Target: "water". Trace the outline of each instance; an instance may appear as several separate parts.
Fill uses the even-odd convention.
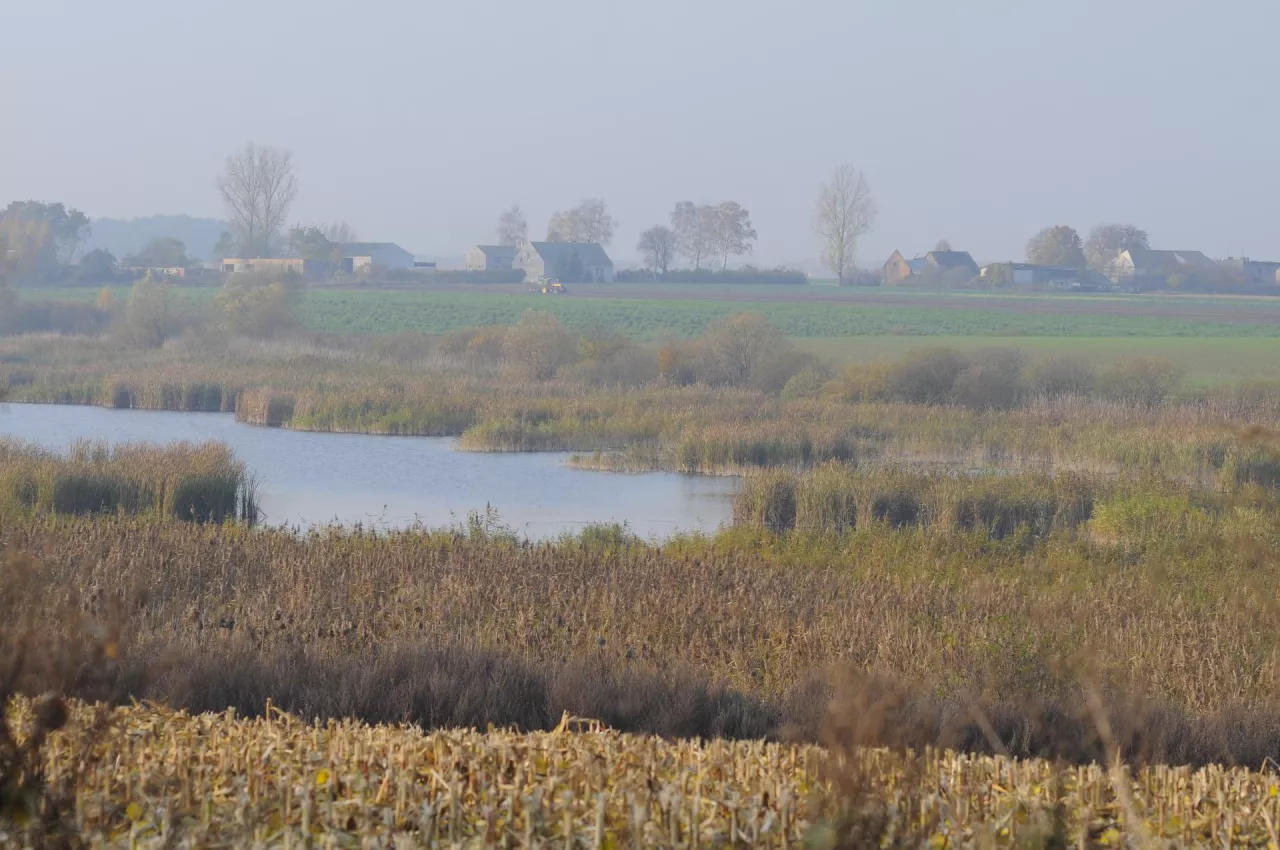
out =
[[[265,523],[305,526],[335,522],[396,528],[419,522],[435,527],[464,523],[469,513],[494,506],[502,523],[530,540],[551,537],[594,523],[626,522],[633,532],[644,538],[665,538],[678,531],[712,531],[729,521],[736,479],[660,473],[629,475],[573,469],[566,466],[567,453],[476,453],[455,451],[453,439],[307,433],[238,424],[231,414],[156,412],[53,405],[0,404],[0,436],[11,436],[61,451],[79,439],[160,443],[217,440],[229,445],[258,481]]]

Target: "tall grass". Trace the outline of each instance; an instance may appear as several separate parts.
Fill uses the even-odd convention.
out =
[[[217,443],[165,445],[127,444],[112,446],[102,442],[77,442],[65,455],[10,439],[0,439],[0,517],[34,513],[77,516],[100,514],[147,515],[200,522],[255,521],[258,514],[254,487],[245,467],[225,445]]]
[[[1093,527],[1101,513],[1076,530],[1041,537],[966,532],[937,522],[927,533],[881,520],[838,534],[777,534],[740,527],[713,539],[680,537],[658,547],[609,534],[532,546],[482,534],[321,530],[308,534],[113,517],[70,520],[36,516],[5,522],[0,545],[41,555],[45,565],[25,598],[35,607],[72,587],[94,589],[87,612],[115,605],[126,614],[131,650],[123,675],[132,694],[201,710],[231,705],[256,711],[267,698],[306,715],[543,727],[565,710],[606,720],[624,729],[685,734],[816,735],[835,672],[890,673],[935,718],[964,715],[971,700],[988,706],[1006,742],[1046,712],[1077,718],[1082,678],[1093,681],[1119,706],[1140,698],[1156,725],[1188,729],[1192,760],[1277,756],[1280,740],[1267,737],[1280,691],[1280,635],[1274,592],[1280,524],[1274,500],[1223,501],[1178,535],[1138,533],[1149,520]],[[1062,740],[1032,736],[1020,739],[1028,756]],[[983,749],[981,734],[956,739]],[[1088,729],[1063,722],[1068,737]]]

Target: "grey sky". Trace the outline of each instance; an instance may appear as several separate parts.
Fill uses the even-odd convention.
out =
[[[490,2],[279,0],[0,0],[0,203],[17,197],[65,201],[96,217],[178,213],[221,215],[213,181],[227,154],[250,140],[292,149],[301,185],[295,220],[347,219],[364,238],[393,240],[419,253],[457,254],[473,242],[490,240],[499,210],[518,201],[539,236],[551,211],[590,196],[605,197],[620,224],[612,253],[630,259],[640,229],[664,221],[675,200],[737,200],[750,210],[760,236],[754,260],[762,264],[817,255],[809,221],[815,191],[832,167],[847,160],[865,169],[882,209],[879,226],[865,242],[859,264],[878,265],[893,248],[923,252],[941,237],[985,260],[1020,257],[1027,238],[1042,225],[1131,221],[1150,231],[1154,245],[1280,259],[1280,115],[1274,89],[1280,80],[1280,4],[1272,0],[906,0],[791,2],[697,0]]]

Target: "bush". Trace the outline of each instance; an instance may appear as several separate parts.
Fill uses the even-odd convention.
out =
[[[823,391],[828,397],[847,402],[868,402],[885,400],[889,394],[889,379],[895,367],[885,361],[874,361],[866,364],[854,364],[847,367],[836,377],[826,384]]]
[[[301,281],[296,275],[275,276],[250,272],[232,275],[215,297],[215,303],[222,314],[225,327],[234,333],[255,337],[267,337],[300,325],[303,293]]]
[[[1052,355],[1035,363],[1030,369],[1028,375],[1029,389],[1036,394],[1052,398],[1070,396],[1089,396],[1094,392],[1097,382],[1096,372],[1092,365],[1081,358],[1069,355]]]
[[[969,364],[957,377],[954,384],[954,396],[957,403],[974,410],[997,409],[1010,409],[1020,404],[1026,395],[1022,374],[1024,358],[1020,351],[1009,349],[986,349],[971,356]]]
[[[1184,374],[1180,367],[1164,359],[1151,357],[1122,358],[1105,372],[1101,379],[1101,389],[1105,398],[1112,401],[1146,407],[1156,407],[1161,405],[1178,390],[1182,383]]]
[[[127,306],[123,334],[132,344],[144,347],[159,347],[172,331],[170,316],[170,285],[162,280],[156,280],[149,275],[133,284]]]
[[[759,314],[744,313],[715,320],[707,326],[700,340],[705,360],[704,374],[698,376],[710,383],[738,387],[752,386],[763,389],[779,391],[788,377],[800,368],[799,363],[787,374],[786,361],[794,356],[793,345]]]
[[[887,394],[895,400],[911,403],[928,404],[939,404],[950,400],[957,380],[968,364],[962,354],[954,350],[945,348],[929,348],[912,352],[900,363],[893,367],[887,377]]]
[[[552,313],[530,309],[525,311],[517,323],[507,330],[503,342],[504,359],[509,369],[517,374],[536,380],[545,380],[553,377],[560,368],[573,362],[576,358],[576,342]]]
[[[784,400],[817,399],[821,396],[830,377],[829,372],[817,363],[811,363],[805,366],[788,378],[781,391],[781,396]]]

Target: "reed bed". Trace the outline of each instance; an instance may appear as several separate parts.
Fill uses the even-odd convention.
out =
[[[72,704],[66,726],[51,735],[40,756],[48,783],[69,789],[62,834],[101,847],[198,846],[202,847],[289,846],[715,847],[966,846],[1027,847],[1173,845],[1274,846],[1280,808],[1275,772],[1224,768],[1072,766],[929,750],[913,758],[873,749],[845,750],[752,742],[678,741],[624,735],[568,718],[555,730],[543,733],[448,730],[428,734],[409,726],[369,726],[349,721],[315,725],[275,710],[251,720],[227,712],[194,716],[154,706],[123,707],[104,717],[90,705]],[[20,844],[50,837],[34,814],[16,809],[0,819],[0,842]],[[9,710],[20,737],[37,724],[31,702],[16,700]]]
[[[1280,459],[1240,438],[1251,430],[1280,428],[1273,386],[1254,383],[1206,389],[1157,406],[1115,403],[1088,397],[1030,398],[1016,409],[995,411],[944,405],[845,401],[838,397],[785,399],[756,390],[656,383],[596,385],[569,376],[534,382],[496,367],[439,355],[385,352],[376,346],[356,347],[348,340],[285,343],[176,341],[157,353],[115,348],[100,340],[0,339],[0,384],[8,387],[10,400],[237,413],[242,422],[317,431],[460,437],[461,448],[482,451],[558,450],[601,454],[594,464],[718,474],[774,465],[800,469],[830,461],[932,463],[964,468],[989,466],[1087,472],[1147,471],[1192,482],[1234,487],[1254,482],[1273,487],[1280,483]]]
[[[266,699],[306,716],[544,728],[563,712],[600,718],[619,729],[684,735],[783,736],[788,728],[813,741],[832,681],[842,673],[891,674],[928,706],[927,744],[962,717],[970,697],[992,707],[1001,728],[1035,755],[1043,745],[1019,731],[1051,706],[1061,719],[1078,714],[1081,677],[1087,677],[1123,706],[1138,699],[1131,726],[1148,736],[1165,729],[1155,757],[1253,762],[1280,755],[1280,628],[1274,589],[1280,528],[1275,509],[1240,502],[1176,535],[1121,532],[1120,543],[1083,534],[998,540],[982,533],[897,531],[884,522],[836,535],[778,535],[745,527],[651,546],[624,536],[529,545],[450,532],[321,530],[306,534],[149,520],[28,518],[0,529],[0,547],[39,556],[42,564],[20,591],[6,584],[0,596],[25,609],[43,610],[76,587],[84,611],[106,617],[119,606],[131,649],[121,683],[128,693],[188,708],[260,710]],[[1065,720],[1049,725],[1076,734]]]
[[[0,516],[28,513],[64,515],[116,514],[167,517],[198,522],[255,521],[257,517],[255,489],[244,464],[223,444],[212,442],[200,444],[179,443],[162,446],[81,441],[64,454],[10,439],[0,439]]]

